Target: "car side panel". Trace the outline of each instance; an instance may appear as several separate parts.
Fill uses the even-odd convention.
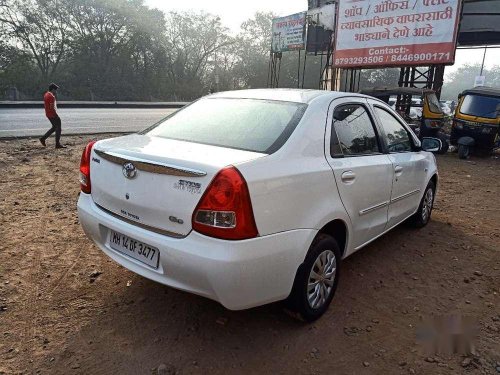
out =
[[[426,181],[426,177],[428,169],[426,159],[424,154],[419,152],[405,152],[390,154],[389,157],[393,164],[394,168],[399,168],[397,173],[394,174],[394,178],[390,205],[389,207],[387,229],[404,220],[415,212],[418,208],[420,201],[421,195],[425,186],[422,189],[422,182]]]
[[[333,118],[334,111],[337,107],[348,104],[360,104],[369,112],[369,108],[364,98],[338,98],[331,102],[329,109],[325,139],[325,152],[326,158],[333,171],[338,189],[344,206],[351,220],[352,226],[352,239],[349,253],[382,233],[386,227],[388,207],[391,193],[393,171],[392,164],[387,155],[382,153],[364,156],[350,156],[335,158],[330,155],[330,148]],[[346,172],[352,174],[355,178],[344,181],[343,177]],[[375,121],[371,124],[376,127]]]
[[[319,158],[305,159],[295,158],[286,161],[264,160],[246,164],[238,167],[247,181],[251,197],[254,214],[259,234],[264,235],[297,229],[320,229],[330,221],[336,219],[340,219],[347,222],[349,221],[337,190],[332,171],[326,160]]]
[[[241,171],[247,182],[251,197],[254,214],[259,234],[264,235],[297,229],[314,229],[319,230],[332,220],[341,219],[350,230],[350,220],[342,204],[335,182],[333,173],[324,155],[324,138],[327,112],[329,101],[325,101],[310,104],[301,122],[283,148],[271,155],[246,163],[238,164],[237,168]],[[308,249],[303,249],[305,258]]]
[[[425,151],[410,151],[412,152],[389,153],[388,155],[395,169],[390,203],[388,213],[387,231],[403,221],[416,212],[424,193],[426,186],[433,175],[437,174],[437,167],[436,160],[433,154]],[[393,115],[410,134],[413,139],[413,142],[420,146],[420,142],[411,129],[397,113],[391,108],[377,100],[370,99],[366,101],[372,106],[378,106],[384,108]],[[381,121],[372,108],[377,123]],[[382,129],[382,138],[386,137]]]

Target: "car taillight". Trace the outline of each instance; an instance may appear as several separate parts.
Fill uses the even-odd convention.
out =
[[[234,167],[226,167],[217,174],[210,184],[200,200],[193,214],[192,221],[192,225],[193,229],[205,235],[218,238],[230,240],[241,240],[257,237],[258,233],[253,213],[248,187],[245,180],[239,171]]]
[[[80,175],[79,179],[82,192],[89,194],[91,193],[90,169],[91,154],[92,148],[96,141],[91,141],[87,145],[83,151],[81,158],[80,169]]]

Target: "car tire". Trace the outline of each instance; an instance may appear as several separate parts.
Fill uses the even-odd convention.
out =
[[[460,159],[466,159],[469,157],[470,153],[470,147],[466,145],[459,145],[458,148],[458,155]]]
[[[321,317],[328,308],[334,296],[338,282],[341,259],[341,252],[337,242],[333,237],[325,234],[319,234],[312,244],[304,261],[300,266],[297,271],[291,293],[285,302],[287,308],[298,315],[299,318],[307,322],[311,322]]]
[[[417,228],[421,228],[425,226],[430,220],[432,212],[433,205],[435,197],[435,186],[434,182],[430,181],[427,186],[425,190],[424,194],[420,202],[419,207],[417,211],[411,218],[411,224]]]

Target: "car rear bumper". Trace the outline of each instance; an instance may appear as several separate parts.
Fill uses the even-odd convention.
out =
[[[288,296],[291,290],[297,268],[302,263],[308,248],[317,232],[312,229],[304,229],[289,231],[242,241],[226,241],[205,236],[192,230],[186,238],[175,238],[152,232],[121,220],[105,212],[94,203],[90,195],[81,193],[78,202],[78,213],[81,224],[88,237],[106,254],[115,261],[133,272],[160,283],[218,301],[228,309],[235,310],[248,308],[284,299]],[[108,243],[108,234],[111,229],[159,249],[160,257],[158,269],[154,269],[128,256],[111,249]]]

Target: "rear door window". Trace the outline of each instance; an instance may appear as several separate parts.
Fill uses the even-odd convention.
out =
[[[387,111],[379,107],[375,106],[374,109],[377,116],[384,132],[388,150],[390,152],[405,152],[412,151],[412,144],[409,133],[395,117]]]
[[[333,121],[331,141],[331,154],[333,157],[338,156],[349,156],[366,155],[380,153],[378,138],[372,121],[365,107],[360,104],[350,104],[346,105],[342,105],[336,108],[333,115]]]

